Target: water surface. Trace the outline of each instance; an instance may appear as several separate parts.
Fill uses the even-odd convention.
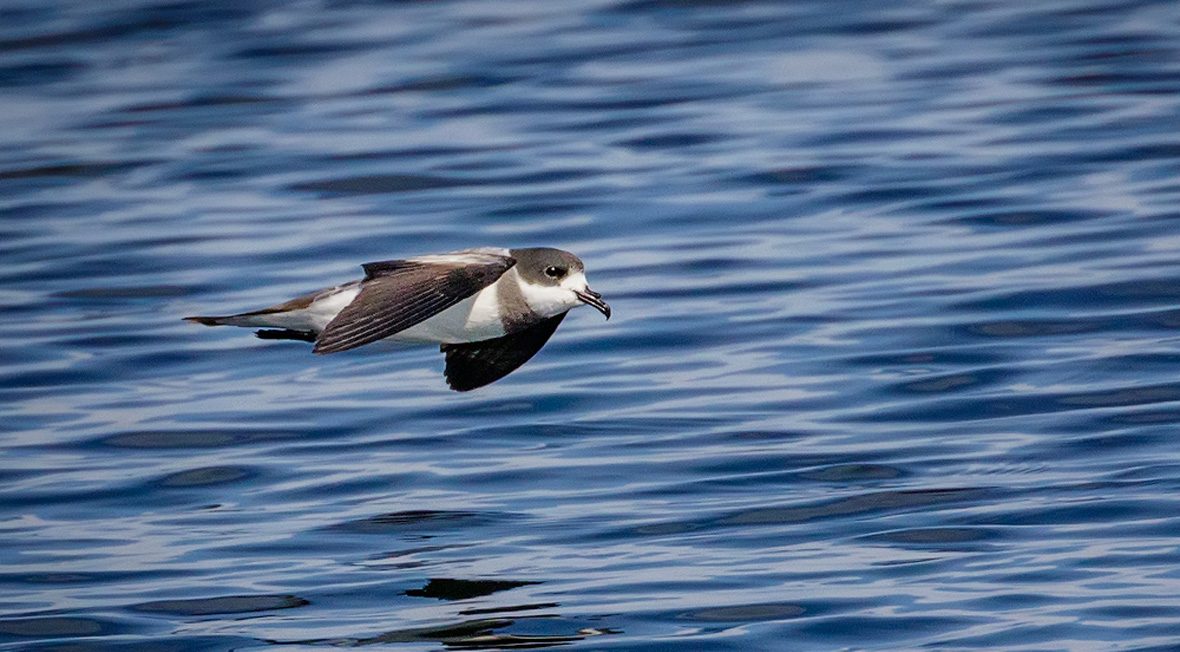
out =
[[[0,11],[0,603],[0,645],[14,649],[224,650],[366,646],[419,650],[562,646],[586,650],[966,649],[1168,649],[1180,639],[1180,457],[1180,335],[1180,9],[1173,1],[865,2],[164,2],[8,2]],[[558,246],[579,253],[616,314],[609,323],[588,309],[575,312],[536,359],[503,381],[467,395],[447,391],[431,348],[311,356],[306,345],[180,322],[182,315],[251,309],[358,276],[360,262],[477,246]]]

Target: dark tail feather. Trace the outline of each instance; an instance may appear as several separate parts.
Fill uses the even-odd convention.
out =
[[[305,331],[286,329],[265,329],[255,331],[255,336],[261,339],[276,340],[292,340],[308,342],[315,342],[317,337],[316,333],[309,331]]]
[[[228,319],[228,316],[191,316],[183,318],[185,320],[209,326],[226,325],[224,320]]]

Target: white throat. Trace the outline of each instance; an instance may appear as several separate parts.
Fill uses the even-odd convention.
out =
[[[529,283],[519,276],[517,278],[522,296],[533,312],[544,317],[552,317],[565,312],[582,304],[574,291],[585,291],[587,283],[584,273],[578,272],[568,275],[558,286],[542,286]]]

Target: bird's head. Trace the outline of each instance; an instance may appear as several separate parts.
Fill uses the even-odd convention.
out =
[[[563,313],[582,304],[591,305],[609,320],[612,310],[599,293],[595,292],[588,286],[582,261],[572,253],[552,248],[522,248],[510,250],[510,254],[517,262],[515,267],[522,281],[521,289],[525,300],[534,311],[547,317]]]

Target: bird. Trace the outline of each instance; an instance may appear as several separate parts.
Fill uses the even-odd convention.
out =
[[[588,304],[610,319],[611,307],[587,284],[583,261],[571,252],[548,247],[498,248],[485,247],[362,264],[364,278],[313,292],[267,308],[224,316],[190,316],[183,319],[209,326],[225,325],[260,328],[255,334],[262,339],[311,341],[314,354],[338,353],[382,340],[401,343],[437,343],[445,357],[444,377],[452,390],[466,392],[496,382],[524,364],[542,348],[571,309]]]

